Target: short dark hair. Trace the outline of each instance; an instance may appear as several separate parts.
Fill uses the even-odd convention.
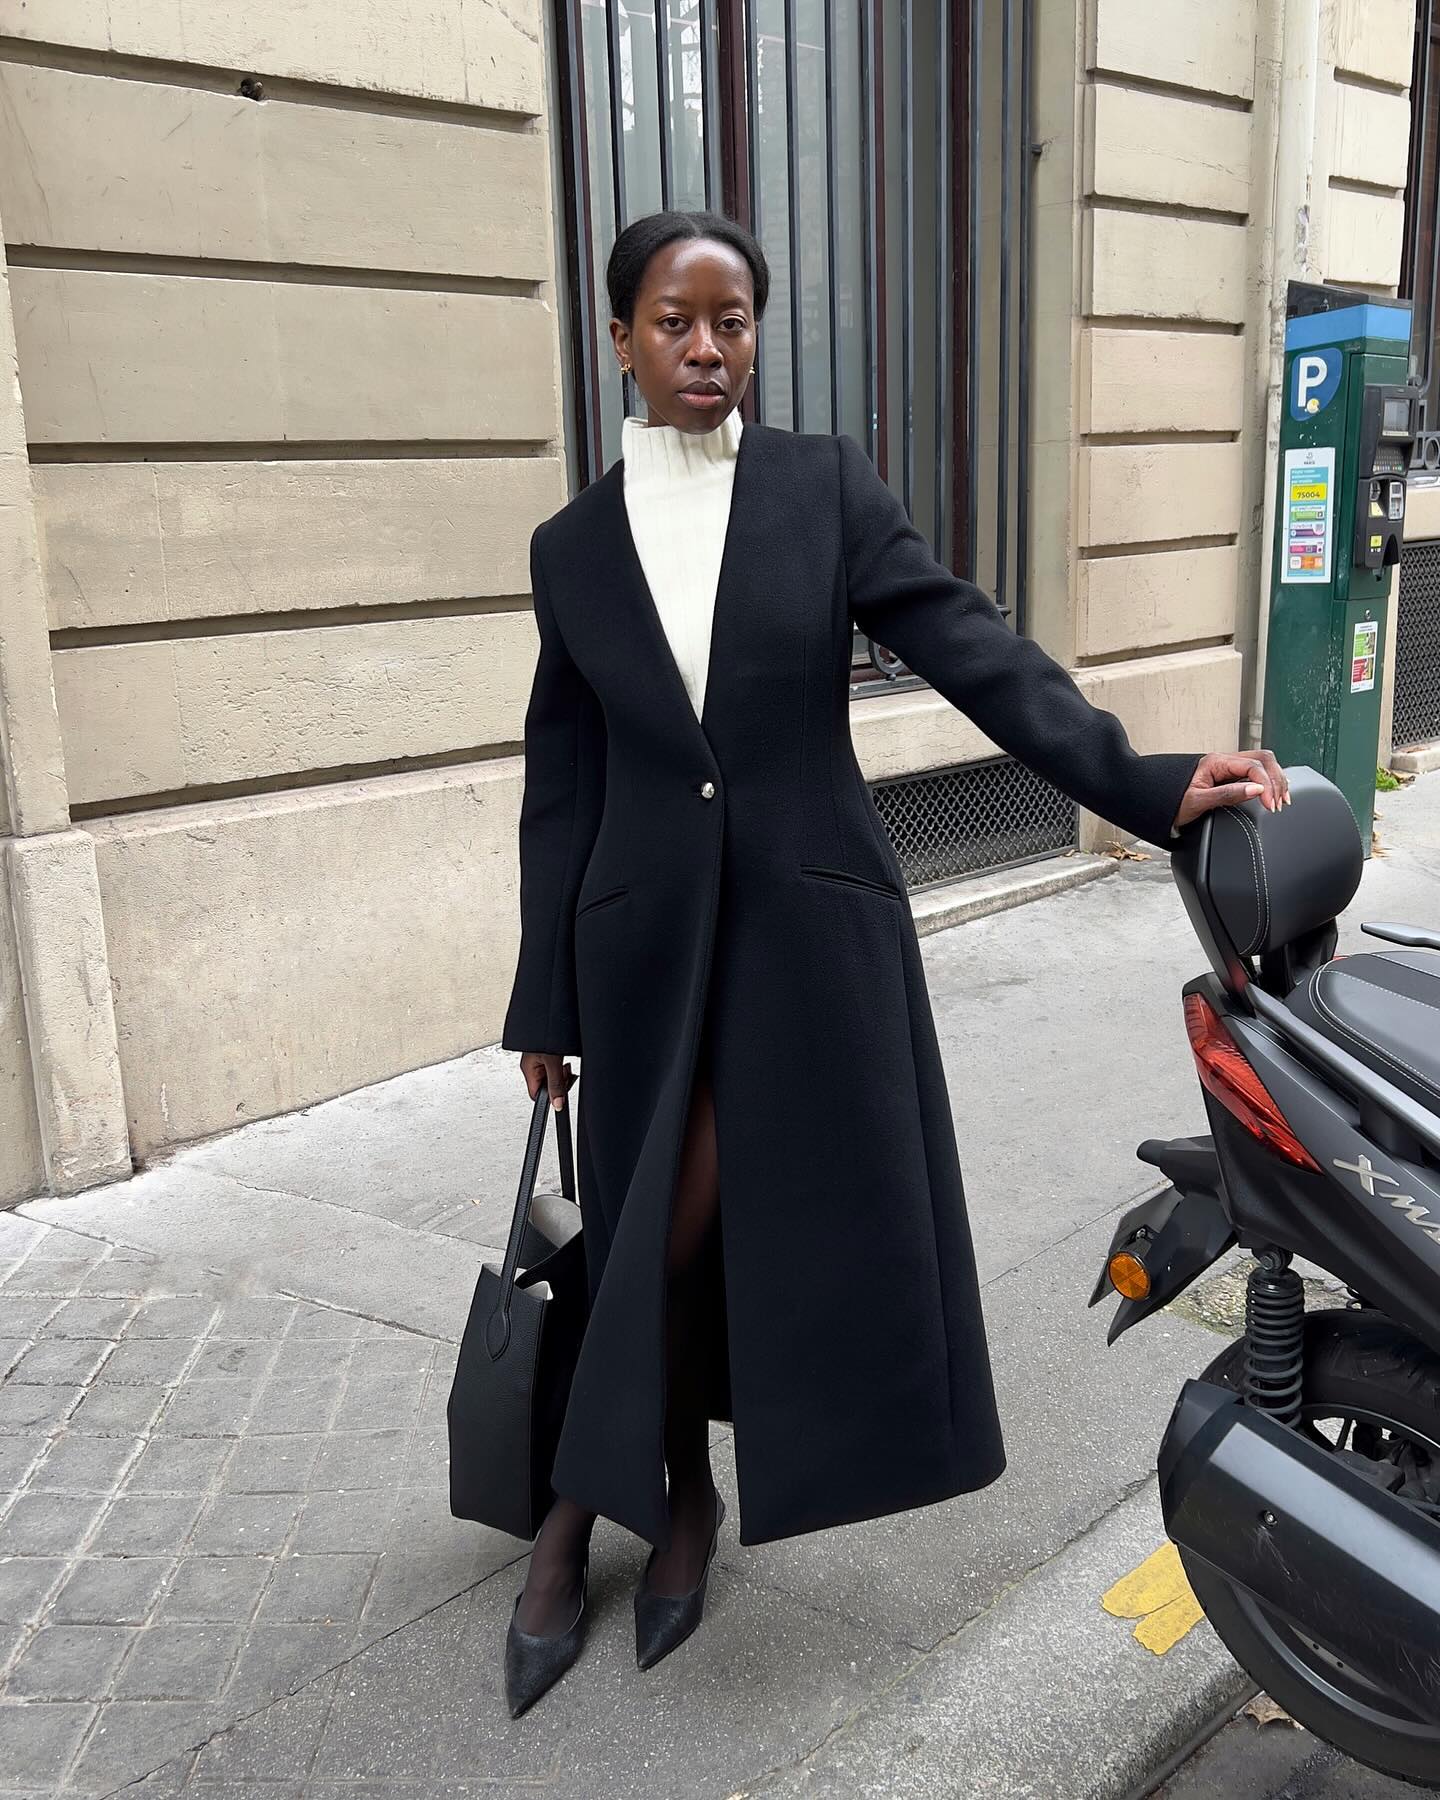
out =
[[[760,244],[746,228],[724,214],[711,210],[664,209],[631,221],[617,236],[607,264],[606,279],[612,315],[629,326],[633,323],[635,303],[649,262],[657,251],[677,239],[711,238],[732,248],[747,262],[752,278],[756,319],[763,317],[769,296],[770,278],[768,263]]]

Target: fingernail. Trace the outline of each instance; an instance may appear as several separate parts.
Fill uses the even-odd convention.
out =
[[[1254,797],[1260,795],[1264,790],[1260,784],[1251,783],[1253,784],[1246,784],[1246,793],[1247,797]]]

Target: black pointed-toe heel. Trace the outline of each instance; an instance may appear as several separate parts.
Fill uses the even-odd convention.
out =
[[[726,1511],[723,1498],[717,1491],[715,1524],[702,1575],[694,1588],[682,1596],[667,1596],[649,1592],[644,1583],[653,1564],[655,1552],[647,1559],[645,1573],[634,1597],[637,1664],[642,1670],[651,1668],[693,1633],[701,1621],[710,1571],[716,1552],[719,1530]]]
[[[561,1634],[530,1634],[521,1630],[514,1620],[521,1596],[517,1594],[506,1635],[504,1655],[504,1673],[507,1704],[512,1718],[518,1717],[556,1682],[577,1659],[584,1640],[587,1617],[589,1552],[582,1563],[580,1607],[572,1624]]]

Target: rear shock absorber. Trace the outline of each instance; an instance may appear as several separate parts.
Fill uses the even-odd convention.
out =
[[[1258,1252],[1257,1264],[1248,1278],[1246,1296],[1245,1400],[1287,1426],[1297,1426],[1300,1420],[1304,1364],[1304,1291],[1301,1279],[1290,1266],[1290,1253],[1277,1248]]]

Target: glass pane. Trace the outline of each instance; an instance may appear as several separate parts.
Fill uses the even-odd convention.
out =
[[[620,79],[624,144],[625,224],[661,207],[659,112],[656,60],[656,17],[654,7],[633,4],[630,0],[614,0],[620,11]]]
[[[593,286],[602,449],[601,460],[606,467],[620,452],[620,425],[623,383],[609,337],[610,308],[605,282],[605,267],[616,236],[607,35],[606,0],[581,0],[580,21],[585,79],[585,116],[594,261]]]
[[[797,41],[796,116],[799,240],[799,267],[797,274],[801,300],[802,423],[805,431],[830,431],[830,274],[828,266],[828,155],[825,99],[824,0],[796,0]]]
[[[791,281],[789,262],[789,224],[784,14],[783,0],[752,0],[750,19],[758,70],[753,127],[754,176],[758,202],[758,236],[769,263],[772,277],[769,303],[760,334],[760,415],[768,424],[794,429],[790,329]]]
[[[673,181],[672,206],[693,211],[705,206],[705,169],[703,132],[701,32],[702,0],[669,0],[666,11]]]
[[[836,131],[833,150],[836,194],[836,269],[840,416],[834,429],[850,434],[863,448],[868,446],[868,416],[866,340],[865,213],[861,132],[869,127],[864,116],[860,50],[863,14],[859,0],[832,0]]]

